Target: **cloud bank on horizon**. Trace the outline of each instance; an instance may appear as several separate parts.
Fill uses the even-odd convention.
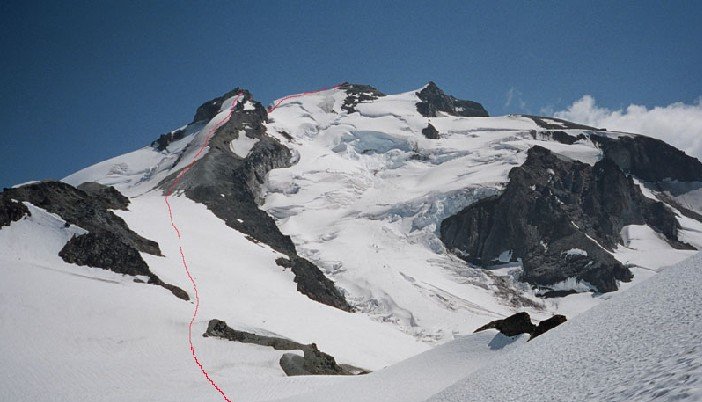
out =
[[[695,103],[689,104],[678,102],[665,106],[659,106],[649,109],[644,106],[632,104],[624,109],[614,110],[598,106],[594,97],[590,95],[584,95],[582,98],[572,103],[567,109],[555,112],[554,116],[563,119],[606,129],[643,134],[655,138],[661,139],[675,146],[698,159],[702,159],[702,96]]]

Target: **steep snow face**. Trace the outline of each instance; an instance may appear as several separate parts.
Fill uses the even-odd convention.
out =
[[[348,114],[340,110],[345,93],[339,90],[331,90],[306,96],[283,103],[272,113],[268,131],[300,155],[292,168],[275,170],[269,173],[265,209],[277,219],[282,232],[291,235],[300,253],[323,268],[347,294],[350,302],[379,320],[393,322],[409,333],[425,339],[442,339],[474,328],[484,321],[508,314],[513,307],[496,299],[494,281],[483,271],[470,268],[460,260],[446,253],[436,234],[437,222],[477,199],[498,193],[510,168],[522,163],[525,156],[519,150],[528,148],[532,136],[521,129],[536,128],[531,120],[515,117],[481,119],[431,118],[432,122],[446,138],[438,141],[428,140],[420,132],[431,120],[418,114],[415,105],[418,99],[414,92],[385,96],[370,103],[361,103],[356,106],[358,113]],[[517,130],[485,131],[492,124],[498,127],[515,126]],[[282,132],[293,137],[288,142]]]
[[[619,294],[529,343],[498,357],[491,363],[435,396],[431,401],[493,401],[594,400],[702,400],[702,349],[698,337],[702,329],[702,307],[699,302],[702,295],[702,255],[698,254],[661,273],[648,281]]]
[[[208,147],[202,147],[208,142],[209,138],[218,127],[229,118],[230,109],[237,96],[235,95],[225,100],[217,114],[208,122],[196,122],[180,128],[183,132],[181,139],[170,143],[161,153],[151,145],[140,149],[96,164],[66,177],[62,180],[76,187],[83,182],[94,181],[107,185],[113,186],[123,194],[130,197],[143,194],[151,190],[167,177],[201,158],[208,151]],[[233,153],[246,155],[255,143],[247,138],[238,140],[230,146]]]

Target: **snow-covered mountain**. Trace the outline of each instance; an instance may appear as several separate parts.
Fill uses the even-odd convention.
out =
[[[526,360],[555,359],[552,348],[596,350],[595,334],[571,336],[573,329],[601,321],[604,330],[614,333],[626,317],[637,317],[636,303],[652,303],[683,276],[689,284],[699,283],[698,259],[689,260],[663,279],[649,279],[662,269],[693,256],[702,245],[702,163],[659,140],[545,117],[513,115],[492,118],[479,103],[451,97],[431,82],[418,90],[390,96],[368,85],[348,84],[282,98],[266,109],[248,91],[238,88],[199,106],[191,123],[161,136],[148,146],[81,170],[58,182],[32,182],[0,192],[0,333],[3,339],[0,387],[10,400],[271,400],[425,400],[463,377],[467,378],[433,398],[463,400],[467,389],[480,388],[477,399],[501,398],[495,384],[505,383],[505,398],[525,399],[510,387],[522,387]],[[467,336],[478,327],[523,311],[540,321],[561,313],[572,321],[530,343],[488,332]],[[677,338],[690,346],[691,367],[699,367],[699,354],[685,335],[699,324],[699,316],[681,324]],[[694,395],[686,387],[701,376],[687,365],[669,366],[688,375],[670,395]],[[656,316],[681,306],[666,298]],[[288,376],[294,374],[354,374],[373,371],[361,376]],[[575,399],[599,398],[607,392],[571,396]],[[637,397],[625,390],[618,394],[622,399]],[[496,377],[510,371],[510,383]],[[612,305],[627,313],[610,314]],[[579,365],[564,368],[576,374]]]

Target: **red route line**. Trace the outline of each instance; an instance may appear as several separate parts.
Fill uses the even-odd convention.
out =
[[[305,95],[313,94],[332,89],[340,88],[339,87],[344,84],[340,83],[331,87],[300,93],[298,94],[288,95],[276,101],[273,105],[268,108],[268,113],[270,113],[277,109],[281,103],[290,99],[298,97]]]
[[[235,108],[238,104],[243,93],[239,91],[235,97],[229,110],[228,116],[209,130],[202,145],[194,156],[191,162],[182,169],[173,181],[165,194],[164,200],[167,207],[170,223],[178,239],[182,241],[181,232],[175,223],[173,215],[173,209],[168,199],[172,194],[175,188],[185,174],[191,169],[205,149],[216,131],[230,120]],[[198,358],[192,339],[192,329],[198,313],[200,304],[200,299],[197,285],[190,271],[182,245],[179,245],[179,252],[181,257],[181,261],[193,289],[195,301],[194,311],[188,326],[188,341],[191,354],[196,364],[206,379],[211,385],[222,397],[227,402],[233,402],[210,376],[203,366]],[[321,92],[326,90],[338,88],[341,84],[332,87],[285,96],[277,101],[272,106],[267,109],[269,113],[275,110],[283,102],[290,99],[301,96]]]
[[[215,132],[223,125],[230,120],[234,110],[240,99],[242,93],[238,93],[232,103],[228,116],[209,130],[202,145],[188,165],[180,171],[166,192],[164,199],[168,212],[170,223],[176,234],[179,240],[181,240],[181,232],[175,223],[173,217],[173,210],[168,200],[177,185],[185,174],[190,170],[209,143]],[[189,269],[182,245],[179,245],[179,251],[183,267],[188,278],[192,285],[195,299],[194,311],[188,326],[188,340],[191,354],[196,364],[206,379],[212,386],[223,398],[227,402],[232,402],[221,388],[215,382],[209,375],[199,360],[192,340],[192,327],[199,311],[200,301],[198,289],[195,281]]]

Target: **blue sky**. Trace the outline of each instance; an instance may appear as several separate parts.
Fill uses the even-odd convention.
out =
[[[678,102],[695,103],[702,94],[702,3],[690,1],[666,2],[631,1],[618,3],[583,1],[534,2],[427,2],[362,1],[358,2],[260,2],[98,1],[38,2],[12,0],[0,2],[0,140],[0,187],[34,179],[59,178],[88,165],[145,145],[163,133],[189,122],[197,105],[236,86],[247,87],[264,104],[287,94],[322,87],[343,81],[369,83],[388,93],[412,90],[432,80],[453,95],[481,102],[492,115],[563,110],[584,95],[592,95],[603,108],[619,109],[633,103],[650,107]]]

